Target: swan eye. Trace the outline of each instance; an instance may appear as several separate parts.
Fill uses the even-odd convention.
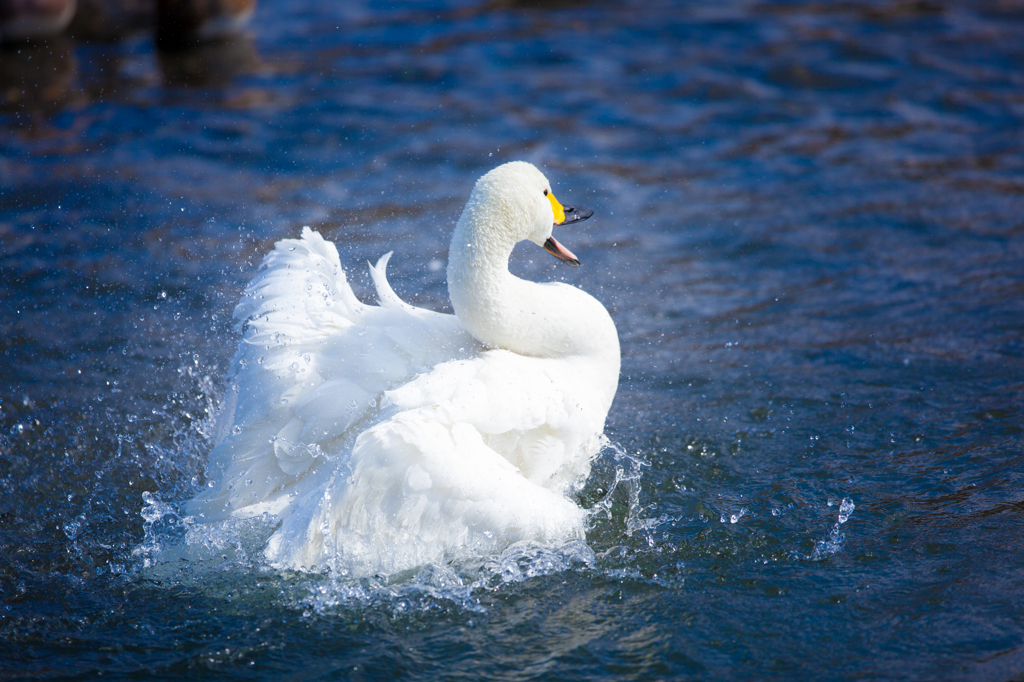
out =
[[[549,190],[547,189],[544,190],[544,195],[547,196],[549,195]]]

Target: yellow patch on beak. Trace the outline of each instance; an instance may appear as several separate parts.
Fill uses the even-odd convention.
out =
[[[552,206],[554,218],[554,224],[558,225],[564,222],[566,218],[563,206],[558,202],[553,193],[549,192],[548,191],[547,196]]]

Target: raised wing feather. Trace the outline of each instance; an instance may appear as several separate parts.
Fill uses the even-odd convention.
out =
[[[238,513],[283,512],[289,504],[321,487],[332,469],[321,464],[344,457],[359,433],[384,415],[379,408],[385,392],[442,363],[478,354],[480,346],[453,316],[416,308],[400,301],[386,281],[385,269],[390,253],[370,268],[382,306],[364,305],[355,297],[342,269],[336,248],[307,226],[299,239],[281,240],[263,262],[261,272],[252,280],[234,313],[243,337],[234,360],[230,389],[220,418],[231,425],[210,455],[210,487],[186,505],[186,511],[209,521]]]

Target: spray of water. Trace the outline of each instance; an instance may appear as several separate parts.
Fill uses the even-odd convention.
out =
[[[133,550],[134,571],[159,584],[189,586],[210,593],[236,594],[257,575],[276,574],[281,585],[275,599],[301,609],[307,615],[326,613],[341,608],[387,604],[397,613],[434,609],[443,604],[469,612],[483,610],[479,596],[528,580],[561,572],[599,570],[599,558],[585,541],[576,540],[557,547],[528,542],[515,543],[496,555],[459,557],[443,565],[428,565],[396,575],[354,578],[328,567],[311,567],[304,573],[288,574],[272,569],[263,558],[262,549],[279,524],[272,514],[246,519],[234,519],[218,524],[204,524],[182,514],[176,503],[160,493],[147,492],[143,494],[144,540]],[[642,472],[649,462],[606,440],[594,463],[599,471],[580,492],[581,501],[595,500],[587,507],[591,525],[610,524],[628,537],[649,532],[665,519],[645,519],[640,499]],[[188,448],[195,447],[195,439],[187,438],[181,442]],[[210,430],[210,424],[199,424],[189,428]]]
[[[814,561],[821,561],[835,554],[841,550],[846,538],[841,529],[855,510],[855,505],[852,499],[844,497],[841,501],[837,520],[824,538],[815,542],[814,550],[804,558]],[[835,503],[830,499],[829,506]]]

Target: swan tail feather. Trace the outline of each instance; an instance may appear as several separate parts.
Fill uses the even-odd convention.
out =
[[[387,279],[386,268],[393,252],[388,252],[379,259],[376,265],[369,264],[369,271],[377,292],[379,302],[382,307],[390,309],[400,309],[408,311],[414,310],[414,307],[401,300],[401,299],[394,291]]]

